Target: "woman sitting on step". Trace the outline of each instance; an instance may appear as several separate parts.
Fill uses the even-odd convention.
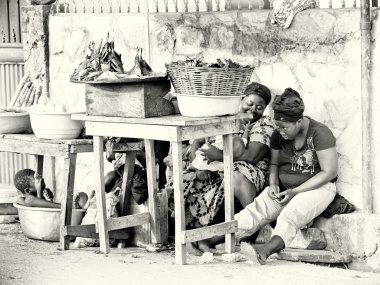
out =
[[[335,183],[337,179],[338,159],[336,148],[336,140],[329,128],[307,116],[303,116],[304,104],[299,93],[288,87],[281,96],[276,96],[273,103],[274,117],[276,128],[271,138],[271,153],[269,186],[250,204],[237,214],[235,218],[238,222],[238,231],[235,237],[239,240],[251,235],[267,224],[277,219],[277,223],[272,233],[271,239],[263,245],[253,246],[246,243],[241,243],[241,251],[247,254],[253,261],[263,264],[270,255],[283,249],[291,243],[295,236],[297,231],[302,228],[323,212],[334,199],[336,192]],[[201,242],[209,246],[221,241],[224,237],[217,237]]]

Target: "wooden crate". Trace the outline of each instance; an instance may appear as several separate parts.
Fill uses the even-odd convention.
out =
[[[170,81],[166,78],[151,81],[143,80],[136,80],[128,82],[100,84],[86,84],[86,111],[88,115],[144,118],[170,115],[174,113],[174,108],[171,102],[163,98],[170,90]]]

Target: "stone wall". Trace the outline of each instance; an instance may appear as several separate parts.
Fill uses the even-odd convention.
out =
[[[268,85],[274,94],[279,94],[285,87],[291,87],[299,91],[305,101],[307,114],[329,126],[337,138],[337,146],[339,154],[339,170],[338,191],[358,207],[362,208],[361,187],[361,152],[360,31],[360,9],[345,9],[333,10],[317,9],[300,12],[295,18],[290,29],[282,30],[269,26],[267,10],[219,12],[220,13],[155,14],[150,17],[151,53],[152,57],[151,64],[155,71],[165,71],[165,63],[202,52],[206,61],[213,61],[217,58],[230,58],[243,64],[253,64],[256,68],[251,80]],[[132,67],[136,46],[145,47],[144,24],[144,16],[137,14],[65,14],[57,16],[51,16],[49,24],[50,38],[50,93],[53,98],[58,98],[66,104],[69,109],[85,110],[83,85],[69,83],[69,76],[83,59],[90,40],[99,41],[109,32],[114,41],[116,50],[121,53],[126,71]],[[374,169],[379,168],[380,156],[380,132],[374,128]],[[374,41],[373,48],[373,74],[378,74],[380,66],[379,58],[380,48]],[[379,213],[380,181],[378,177],[374,182],[375,211]],[[377,15],[374,11],[374,38],[379,38]],[[374,97],[378,91],[379,85],[373,80]],[[88,173],[81,177],[89,182]],[[86,187],[86,182],[82,181],[80,187]],[[375,97],[377,107],[380,103]],[[373,122],[377,121],[374,113]]]

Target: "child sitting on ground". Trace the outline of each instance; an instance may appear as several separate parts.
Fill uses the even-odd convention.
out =
[[[24,195],[18,198],[16,202],[17,204],[26,206],[31,207],[54,208],[61,208],[60,204],[53,202],[54,196],[50,189],[46,187],[44,180],[41,175],[30,169],[24,169],[17,172],[14,177],[14,184],[16,188]]]
[[[61,207],[60,203],[53,202],[54,196],[51,190],[46,187],[44,180],[41,175],[30,169],[24,169],[17,172],[14,177],[14,185],[22,194],[15,203],[29,207],[54,208],[59,208]],[[87,193],[82,192],[78,192],[74,198],[73,205],[73,209],[83,209],[84,206],[88,199]]]

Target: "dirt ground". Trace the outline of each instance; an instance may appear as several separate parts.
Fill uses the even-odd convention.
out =
[[[130,284],[188,284],[192,283],[209,284],[303,284],[311,285],[318,284],[367,284],[380,284],[380,274],[370,273],[295,262],[271,260],[264,266],[253,265],[246,262],[230,263],[224,262],[220,259],[210,264],[198,264],[199,257],[188,256],[189,265],[181,266],[174,264],[174,252],[148,253],[142,248],[112,249],[110,255],[95,254],[96,248],[78,249],[61,252],[57,250],[58,243],[53,243],[31,240],[23,235],[19,224],[11,224],[9,225],[0,225],[0,285],[15,284],[46,284],[50,285],[57,284],[115,284],[119,283]]]

